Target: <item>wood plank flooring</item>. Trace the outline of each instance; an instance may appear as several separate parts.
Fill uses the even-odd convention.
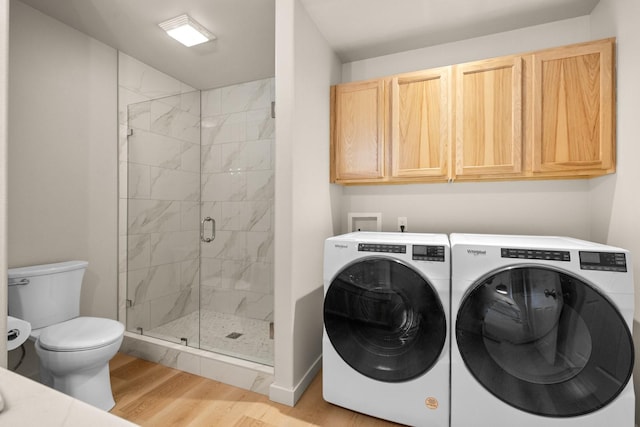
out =
[[[270,401],[266,396],[187,373],[127,355],[119,353],[110,361],[111,382],[116,404],[111,413],[142,426],[165,427],[211,427],[215,426],[250,427],[356,426],[379,427],[400,425],[350,411],[325,402],[322,397],[322,379],[319,373],[294,408]]]

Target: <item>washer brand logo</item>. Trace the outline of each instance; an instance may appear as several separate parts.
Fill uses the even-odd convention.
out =
[[[344,244],[335,244],[334,247],[337,248],[344,249],[348,249],[348,245]]]
[[[427,397],[425,400],[425,406],[429,409],[430,409],[434,410],[438,408],[439,404],[438,400],[434,397]]]
[[[483,255],[481,256],[486,256],[486,250],[480,250],[468,249],[467,252],[468,254],[476,256]]]

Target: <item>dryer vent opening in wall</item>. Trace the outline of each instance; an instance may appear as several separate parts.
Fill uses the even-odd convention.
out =
[[[348,232],[365,231],[374,231],[381,232],[381,213],[348,213]]]

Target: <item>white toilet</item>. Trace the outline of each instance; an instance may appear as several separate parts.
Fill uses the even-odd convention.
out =
[[[43,383],[66,394],[108,411],[115,405],[111,389],[108,361],[116,354],[123,340],[124,326],[119,322],[111,319],[79,316],[80,296],[82,281],[88,263],[84,261],[71,261],[59,263],[8,269],[8,301],[9,315],[28,321],[32,326],[31,339],[35,340],[35,347],[40,363],[40,376]]]

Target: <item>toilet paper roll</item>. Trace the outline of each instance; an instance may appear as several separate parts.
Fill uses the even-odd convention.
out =
[[[29,337],[31,332],[31,327],[30,323],[21,319],[15,318],[8,315],[7,326],[7,349],[12,350],[18,347],[24,343]]]

